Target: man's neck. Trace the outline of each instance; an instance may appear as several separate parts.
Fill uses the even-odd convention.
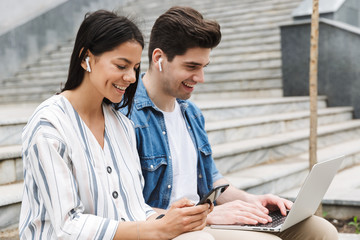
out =
[[[157,107],[163,111],[167,112],[171,112],[174,110],[176,98],[169,96],[164,93],[162,89],[164,89],[160,85],[160,81],[158,81],[158,76],[155,75],[157,74],[153,74],[149,71],[147,71],[143,77],[142,80],[148,95],[153,102]]]

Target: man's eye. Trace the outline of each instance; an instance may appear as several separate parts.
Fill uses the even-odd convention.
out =
[[[190,65],[186,67],[189,69],[196,69],[198,67],[196,66]]]

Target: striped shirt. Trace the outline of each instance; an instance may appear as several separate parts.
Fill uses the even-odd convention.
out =
[[[105,120],[104,147],[102,148],[92,133],[66,98],[61,95],[56,95],[43,102],[36,110],[23,130],[22,139],[22,154],[24,170],[24,188],[19,227],[21,239],[112,239],[116,231],[119,221],[138,221],[145,220],[155,212],[145,203],[142,193],[144,183],[136,147],[136,140],[133,125],[126,117],[109,105],[103,104],[103,111]]]

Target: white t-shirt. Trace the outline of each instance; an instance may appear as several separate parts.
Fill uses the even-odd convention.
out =
[[[164,115],[167,132],[170,147],[173,175],[173,183],[169,207],[174,202],[185,197],[195,203],[199,202],[199,197],[197,193],[197,155],[194,143],[191,138],[179,105],[177,101],[175,101],[175,107],[173,112],[166,112],[162,111]]]

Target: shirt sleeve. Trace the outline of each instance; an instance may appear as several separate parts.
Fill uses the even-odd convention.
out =
[[[85,214],[83,205],[78,195],[78,185],[71,169],[71,162],[69,158],[67,146],[57,133],[56,129],[51,127],[51,124],[47,122],[42,122],[46,127],[40,127],[34,136],[32,141],[24,155],[27,174],[31,175],[33,187],[28,186],[27,190],[33,193],[32,211],[37,211],[42,212],[45,210],[49,217],[53,228],[56,234],[59,239],[112,239],[116,231],[118,225],[117,221],[100,217],[95,215]],[[38,226],[40,230],[42,226]]]

